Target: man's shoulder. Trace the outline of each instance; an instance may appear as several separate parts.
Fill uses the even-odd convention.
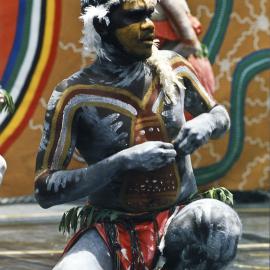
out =
[[[191,71],[195,71],[194,70],[192,66],[184,57],[177,53],[173,51],[169,50],[159,50],[159,55],[167,61],[169,62],[173,69],[178,68],[178,67],[183,66],[188,67]]]
[[[177,57],[182,58],[183,58],[183,57],[174,51],[170,50],[165,50],[161,49],[163,50],[158,50],[158,54],[163,57],[169,59]]]
[[[83,85],[91,85],[90,81],[89,83],[89,78],[86,74],[85,69],[83,69],[76,72],[74,73],[68,77],[64,79],[59,83],[57,85],[55,89],[57,91],[62,93],[69,90],[71,88],[78,88]]]
[[[167,60],[172,61],[172,60],[177,61],[175,60],[181,61],[185,61],[185,62],[187,61],[184,57],[177,53],[173,51],[169,50],[159,50],[158,53],[161,57]]]
[[[87,82],[87,76],[84,69],[82,69],[59,82],[54,89],[50,97],[48,104],[48,110],[53,110],[57,107],[55,106],[60,106],[59,103],[62,106],[64,106],[75,96],[79,94],[89,87],[91,86],[91,84]]]

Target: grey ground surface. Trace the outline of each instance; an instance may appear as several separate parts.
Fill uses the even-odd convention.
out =
[[[67,205],[55,207],[45,210],[35,204],[0,206],[0,270],[45,270],[52,269],[59,257],[64,247],[67,240],[65,236],[58,232],[58,223],[62,214],[65,210],[69,209],[74,205]],[[237,205],[236,208],[243,222],[244,233],[239,246],[237,258],[234,262],[228,269],[233,270],[245,269],[258,270],[262,269],[269,270],[269,257],[270,211],[269,204],[245,204],[243,205]]]

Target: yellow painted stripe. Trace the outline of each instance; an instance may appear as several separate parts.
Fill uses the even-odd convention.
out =
[[[248,265],[238,264],[234,264],[234,266],[239,268],[241,269],[245,269],[260,270],[269,270],[269,267],[262,266]]]
[[[55,1],[46,1],[47,6],[46,9],[47,10],[46,15],[46,22],[45,27],[44,40],[42,46],[42,50],[40,56],[37,66],[33,75],[29,86],[26,92],[27,93],[22,102],[19,108],[16,112],[12,119],[4,130],[0,136],[0,144],[3,144],[8,138],[8,137],[12,135],[15,130],[22,121],[34,97],[35,93],[48,60],[51,46],[52,44],[53,33],[55,8]]]
[[[157,118],[156,114],[155,116],[153,116],[138,118],[136,119],[136,123],[144,122],[152,120],[156,120],[156,116]]]
[[[170,60],[170,63],[172,67],[175,64],[180,62],[181,63],[182,63],[191,69],[191,72],[192,70],[194,74],[195,71],[192,65],[183,57],[179,55],[176,56]]]
[[[239,250],[257,249],[268,249],[270,248],[270,244],[268,243],[252,243],[250,244],[239,244],[238,247]]]
[[[11,250],[13,251],[0,251],[0,256],[14,256],[31,255],[48,255],[61,254],[64,252],[61,250],[13,250],[15,251]]]

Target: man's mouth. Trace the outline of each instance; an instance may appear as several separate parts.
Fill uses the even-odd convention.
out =
[[[140,38],[140,41],[147,42],[153,42],[154,38],[154,34],[150,34],[152,35],[148,35]]]

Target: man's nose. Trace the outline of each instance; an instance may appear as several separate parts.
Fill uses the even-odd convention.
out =
[[[154,24],[151,19],[147,18],[141,23],[141,30],[154,30],[154,26],[155,28]]]

